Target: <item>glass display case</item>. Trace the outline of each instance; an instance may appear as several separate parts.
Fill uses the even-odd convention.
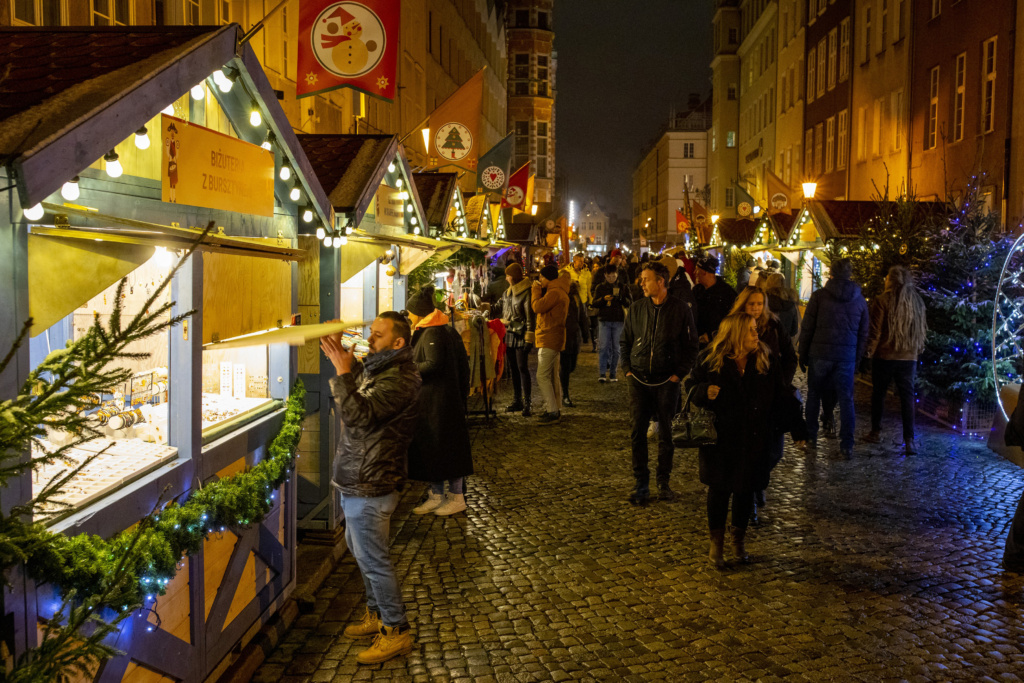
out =
[[[263,345],[240,348],[204,350],[202,356],[202,416],[203,444],[207,443],[281,406],[281,401],[270,398],[268,384],[269,346]]]

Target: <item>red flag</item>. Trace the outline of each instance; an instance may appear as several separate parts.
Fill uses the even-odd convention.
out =
[[[676,230],[677,234],[684,234],[690,229],[690,221],[678,208],[676,211]]]
[[[502,208],[506,208],[510,207],[518,209],[522,209],[526,198],[528,182],[529,182],[529,170],[530,162],[529,161],[511,175],[502,202]]]
[[[700,203],[693,201],[691,204],[691,209],[698,236],[699,243],[704,244],[710,244],[710,242],[714,227],[707,211]]]
[[[400,18],[400,0],[369,0],[333,2],[329,0],[303,0],[300,5],[297,75],[297,99],[345,87],[390,101],[395,99],[396,89]]]

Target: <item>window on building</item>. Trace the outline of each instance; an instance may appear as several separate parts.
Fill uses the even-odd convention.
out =
[[[930,100],[929,105],[928,122],[926,136],[926,149],[934,149],[937,145],[937,134],[939,75],[939,67],[937,66],[930,71],[929,86]]]
[[[788,73],[784,73],[781,77],[781,89],[780,114],[786,111],[789,98],[789,88],[790,84],[788,80]]]
[[[816,49],[812,47],[808,50],[807,57],[806,99],[808,104],[814,101],[815,97],[816,77]]]
[[[530,28],[530,14],[529,10],[516,10],[515,15],[515,26],[518,28]]]
[[[838,59],[839,65],[838,69],[840,82],[845,81],[849,75],[850,69],[850,63],[851,27],[850,18],[848,17],[840,23],[839,54]]]
[[[994,101],[996,82],[996,37],[992,37],[983,43],[982,60],[982,75],[983,79],[982,86],[982,107],[981,128],[983,133],[988,133],[994,131]]]
[[[825,172],[828,173],[833,171],[835,167],[835,132],[836,116],[826,119],[825,136]]]
[[[838,113],[837,120],[837,141],[836,164],[837,170],[845,170],[847,163],[849,139],[848,110],[844,109]]]
[[[427,35],[428,41],[428,53],[433,55],[433,21],[432,12],[428,11]]]
[[[893,38],[894,42],[901,40],[904,37],[905,33],[906,0],[896,0],[894,8],[894,20],[895,24],[893,34]]]
[[[683,148],[683,157],[689,159],[695,158],[695,143],[684,143]]]
[[[791,84],[789,95],[788,107],[793,107],[800,96],[800,85],[797,80],[799,76],[803,71],[802,65],[798,64],[790,65],[789,74],[789,80]]]
[[[941,12],[941,0],[931,0],[931,18],[933,19],[939,16]]]
[[[827,9],[829,0],[818,0],[818,15],[824,14]]]
[[[735,28],[728,28],[728,41],[730,45],[734,45],[738,43],[738,30]]]
[[[725,188],[725,208],[733,208],[735,203],[735,193],[734,188]]]
[[[288,6],[284,6],[281,11],[280,20],[282,29],[281,34],[283,68],[282,73],[286,78],[290,76],[289,62],[290,44]],[[231,4],[229,2],[221,4]]]
[[[734,83],[730,83],[727,87],[727,100],[733,101],[737,99],[737,85]]]
[[[515,167],[518,169],[528,162],[530,157],[530,121],[516,121],[514,125],[516,158]]]
[[[767,104],[766,108],[768,117],[768,124],[772,123],[774,119],[775,101],[775,88],[770,86],[767,96]]]
[[[815,127],[814,167],[816,175],[821,175],[823,171],[824,151],[824,123],[818,123]]]
[[[736,145],[736,135],[735,131],[728,131],[726,135],[726,148],[734,148]]]
[[[792,161],[792,147],[788,147],[784,152],[783,173],[783,182],[787,184],[791,183]]]
[[[878,156],[881,152],[883,109],[884,100],[881,98],[874,99],[872,115],[872,131],[871,152],[873,156]]]
[[[14,0],[13,5],[13,17],[15,25],[24,24],[39,26],[58,26],[63,23],[62,10],[62,0]]]
[[[903,126],[903,89],[892,92],[891,99],[891,116],[893,133],[892,142],[892,150],[897,151],[902,150]]]
[[[856,156],[858,161],[865,160],[867,152],[866,107],[859,107],[857,113],[857,119],[855,131],[856,137]]]
[[[514,54],[513,78],[518,79],[528,79],[530,76],[530,54]]]
[[[130,14],[131,0],[92,0],[92,25],[97,26],[127,25],[132,23]],[[193,25],[199,25],[199,9],[198,0],[185,0],[186,17],[186,24]],[[194,15],[189,13],[194,4]],[[189,20],[194,17],[194,21]]]
[[[813,127],[805,130],[804,155],[804,174],[808,176],[812,173],[813,167],[814,133]]]
[[[817,46],[817,97],[820,98],[824,96],[826,89],[826,77],[827,61],[826,44],[827,38],[822,38],[819,42]]]
[[[201,23],[200,0],[182,0],[184,4],[184,25],[200,25]],[[109,2],[109,0],[104,0],[104,2]]]
[[[515,83],[514,88],[514,95],[519,96],[528,96],[530,95],[528,82],[519,81]]]
[[[828,67],[827,86],[829,91],[833,90],[836,86],[837,82],[837,73],[838,29],[834,28],[828,33]]]
[[[963,139],[964,135],[964,118],[965,96],[966,66],[966,53],[962,53],[956,57],[955,84],[953,137],[955,142]]]
[[[881,0],[879,23],[880,43],[879,50],[882,51],[886,50],[888,43],[889,0]]]
[[[872,32],[872,14],[873,8],[870,6],[866,6],[864,14],[864,40],[863,47],[862,62],[866,62],[870,59]]]
[[[537,16],[537,28],[545,30],[550,30],[549,13],[545,11],[538,11]]]

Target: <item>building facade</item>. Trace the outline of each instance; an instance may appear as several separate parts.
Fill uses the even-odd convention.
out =
[[[804,117],[805,31],[807,0],[779,0],[777,88],[777,101],[775,129],[775,145],[776,159],[774,172],[790,187],[797,187],[804,181],[803,160]]]
[[[589,253],[605,254],[609,252],[610,224],[610,215],[592,198],[581,210],[575,222],[575,230],[578,236],[578,243]]]
[[[687,199],[706,203],[709,190],[707,173],[708,165],[708,136],[710,99],[700,103],[699,95],[691,98],[689,110],[672,117],[667,127],[645,153],[633,173],[633,222],[634,248],[645,246],[655,250],[663,245],[680,243],[684,237],[676,232],[676,210],[686,213]]]
[[[741,78],[741,64],[739,55],[741,23],[740,9],[737,0],[716,0],[716,10],[713,18],[712,94],[711,126],[707,137],[708,151],[708,183],[710,187],[710,208],[712,212],[725,217],[736,217],[736,192],[733,184],[738,176],[738,158],[737,151],[740,111],[739,91]]]
[[[510,0],[507,10],[508,97],[507,128],[515,133],[516,156],[513,164],[517,169],[527,162],[531,162],[531,172],[536,175],[534,187],[534,203],[538,205],[538,216],[550,213],[554,199],[555,159],[555,62],[553,20],[553,0]]]
[[[758,202],[765,194],[765,170],[773,171],[776,145],[776,101],[778,66],[778,3],[774,0],[744,0],[740,6],[741,42],[738,52],[740,60],[740,106],[739,141],[737,151],[737,181]]]
[[[906,194],[910,144],[907,122],[907,104],[910,91],[910,3],[905,0],[855,0],[853,31],[854,56],[852,105],[850,110],[853,114],[852,151],[849,167],[849,198],[856,200],[868,200],[885,196],[894,197]]]
[[[1007,215],[1008,200],[1012,193],[1015,207],[1020,205],[1020,189],[1010,192],[1008,180],[1019,186],[1019,179],[1010,178],[1010,116],[1014,45],[1015,0],[992,0],[986,2],[983,18],[974,3],[933,0],[914,0],[912,21],[913,39],[910,147],[909,165],[912,185],[919,198],[943,200],[962,195],[974,175],[986,204],[1014,223],[1020,219],[1019,208]]]
[[[281,104],[295,130],[304,133],[378,133],[408,136],[407,149],[412,165],[425,165],[426,156],[418,129],[432,110],[479,70],[486,67],[481,129],[483,151],[506,135],[508,99],[506,85],[507,66],[504,3],[485,0],[402,0],[397,95],[394,102],[386,102],[345,88],[308,98],[296,99],[296,63],[300,0],[290,0],[268,18],[263,29],[249,40],[274,88],[283,93]],[[235,22],[247,31],[279,4],[273,0],[111,0],[102,3],[74,0],[22,0],[0,3],[0,25],[214,25]]]

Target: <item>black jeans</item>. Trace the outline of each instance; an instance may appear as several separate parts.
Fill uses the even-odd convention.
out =
[[[627,378],[630,403],[632,462],[637,491],[649,491],[648,446],[647,432],[651,418],[656,418],[659,425],[657,479],[658,484],[668,484],[673,463],[674,449],[672,441],[672,419],[676,413],[680,391],[680,383],[668,381],[658,386],[646,386],[632,377]]]
[[[519,348],[507,348],[506,359],[513,384],[515,398],[517,402],[524,399],[527,403],[531,402],[532,392],[532,385],[529,364],[529,356],[532,349],[532,344]]]
[[[571,346],[567,344],[566,348],[560,354],[560,379],[563,397],[569,398],[569,388],[570,376],[577,366],[577,361],[580,350],[579,345],[575,344]]]
[[[891,381],[895,380],[896,389],[900,399],[904,442],[913,441],[915,434],[915,409],[914,386],[917,362],[912,360],[890,360],[872,359],[872,378],[871,427],[872,431],[880,431],[886,393]]]
[[[718,489],[709,487],[707,497],[707,510],[709,530],[721,530],[726,528],[730,496],[732,500],[732,520],[733,526],[742,529],[747,529],[754,501],[754,492],[735,492],[725,489]]]
[[[590,316],[590,338],[593,350],[596,352],[599,340],[598,335],[598,327],[599,323],[597,315],[593,316]]]

